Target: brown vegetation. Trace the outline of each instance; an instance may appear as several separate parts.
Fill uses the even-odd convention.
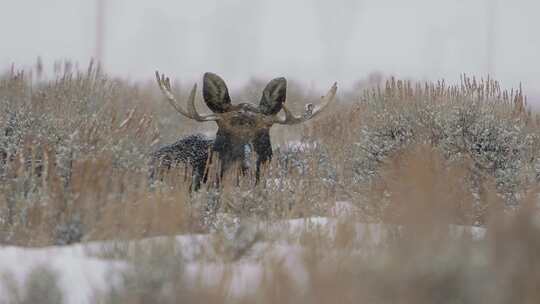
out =
[[[221,189],[207,188],[190,195],[185,169],[171,172],[163,182],[151,188],[147,178],[147,155],[161,143],[172,141],[182,135],[213,128],[180,119],[163,104],[154,86],[110,79],[92,66],[84,73],[66,63],[51,80],[43,80],[41,75],[10,71],[0,78],[1,169],[0,174],[0,243],[35,246],[93,240],[127,239],[217,230],[215,247],[226,241],[218,232],[231,219],[264,221],[271,224],[278,220],[328,214],[337,199],[352,202],[349,217],[340,220],[334,238],[318,230],[307,230],[297,239],[262,232],[233,254],[222,248],[216,249],[226,266],[248,257],[254,245],[263,240],[272,243],[283,239],[302,246],[302,263],[310,278],[301,289],[295,283],[282,259],[266,259],[262,284],[243,298],[231,297],[229,284],[232,274],[226,270],[212,289],[203,283],[187,289],[182,262],[174,246],[162,245],[145,250],[115,254],[115,258],[133,261],[134,268],[124,274],[124,287],[96,296],[97,303],[175,303],[179,302],[232,303],[332,303],[536,303],[540,297],[535,284],[540,280],[538,208],[537,197],[538,120],[528,110],[522,91],[503,91],[494,80],[479,81],[465,77],[459,86],[448,86],[442,82],[419,85],[390,79],[384,88],[347,92],[346,96],[359,96],[359,103],[343,100],[314,122],[292,128],[272,130],[275,145],[280,146],[272,162],[265,169],[266,182],[255,186],[250,178],[224,181]],[[384,242],[372,246],[364,239],[359,240],[354,226],[359,222],[387,223],[388,234]],[[487,227],[487,236],[479,240],[466,233],[453,235],[448,227],[455,224]],[[292,85],[288,93],[291,109],[301,109],[308,93]],[[301,146],[285,147],[288,140],[301,140]],[[37,284],[32,290],[55,289]],[[242,94],[259,91],[248,86]],[[14,298],[23,299],[18,290]]]
[[[51,80],[43,80],[39,68],[36,75],[10,70],[0,81],[2,139],[3,162],[1,176],[0,213],[3,243],[39,245],[111,238],[131,238],[205,230],[211,227],[217,213],[268,220],[313,215],[325,215],[336,200],[348,200],[357,206],[364,220],[401,222],[407,214],[422,213],[427,204],[439,204],[448,223],[483,224],[488,196],[502,197],[506,205],[513,205],[535,180],[535,167],[539,144],[536,120],[529,111],[521,91],[504,92],[494,80],[480,81],[464,77],[461,86],[448,86],[443,82],[421,85],[390,79],[384,88],[374,88],[361,92],[346,92],[346,96],[360,96],[360,102],[350,103],[345,100],[331,108],[325,116],[303,126],[272,129],[274,144],[280,146],[272,163],[265,168],[267,181],[254,187],[251,177],[244,179],[239,188],[236,181],[225,182],[220,192],[208,187],[198,194],[189,195],[188,169],[172,171],[164,183],[152,189],[147,180],[148,153],[164,142],[169,142],[184,134],[216,128],[210,124],[194,124],[173,114],[161,99],[155,86],[110,79],[91,65],[86,71],[79,71],[66,62]],[[301,102],[315,99],[292,82],[288,93],[289,107],[295,110],[304,108]],[[301,141],[300,147],[286,147],[288,140]],[[240,95],[247,95],[258,90],[247,86]],[[423,191],[419,184],[430,183],[431,192]],[[433,175],[433,171],[444,171],[439,181]],[[407,201],[417,201],[418,209],[407,205]]]

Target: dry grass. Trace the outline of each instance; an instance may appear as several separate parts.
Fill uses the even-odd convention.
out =
[[[147,177],[147,155],[159,145],[194,131],[211,132],[213,127],[206,124],[197,124],[171,113],[154,86],[136,84],[110,79],[92,65],[85,71],[78,71],[69,62],[58,66],[52,80],[42,80],[43,76],[11,70],[0,79],[0,95],[3,101],[0,113],[2,132],[2,149],[5,153],[0,173],[3,182],[0,197],[3,242],[14,244],[35,246],[84,240],[107,239],[113,237],[130,238],[204,230],[209,228],[208,216],[222,210],[231,210],[237,214],[257,213],[266,217],[289,216],[307,212],[291,210],[303,209],[310,204],[303,204],[306,195],[322,199],[332,195],[327,189],[321,189],[313,179],[297,181],[291,179],[286,192],[276,191],[277,185],[261,188],[240,198],[239,193],[253,188],[253,182],[243,181],[243,188],[237,188],[235,180],[226,181],[219,197],[211,187],[200,193],[189,195],[189,170],[180,169],[171,173],[156,189],[149,187]],[[301,126],[288,133],[289,138],[300,138]],[[253,82],[241,95],[257,90],[259,82]],[[292,86],[291,95],[304,96],[299,89]],[[272,195],[271,206],[257,210]],[[282,170],[279,164],[267,168],[267,172]],[[283,143],[287,140],[274,134],[275,142]],[[284,129],[274,131],[279,135]],[[292,105],[299,109],[303,105]]]
[[[384,241],[376,244],[368,240],[373,236],[369,231],[360,239],[356,227],[360,218],[353,216],[340,220],[334,235],[319,229],[307,229],[297,238],[288,238],[287,245],[302,245],[299,264],[305,270],[305,280],[299,280],[304,276],[291,270],[286,257],[268,257],[259,262],[263,269],[260,284],[245,290],[243,296],[231,293],[231,284],[238,258],[232,259],[221,249],[215,249],[224,264],[223,272],[210,280],[215,282],[185,282],[185,266],[172,242],[154,246],[148,251],[136,251],[123,256],[133,263],[134,269],[125,273],[126,287],[96,296],[100,303],[175,303],[179,302],[194,303],[336,303],[535,303],[540,297],[536,286],[540,271],[540,254],[537,190],[532,190],[523,199],[519,210],[509,214],[503,210],[501,198],[491,197],[484,203],[495,208],[486,216],[486,236],[479,239],[467,230],[456,235],[448,225],[461,218],[464,196],[459,189],[466,173],[459,168],[441,166],[442,156],[424,145],[413,149],[388,164],[387,170],[392,170],[393,175],[383,175],[382,179],[402,205],[395,206],[390,203],[389,220],[400,224],[387,226]],[[270,235],[263,230],[255,242],[264,241],[269,244],[268,253],[288,235]],[[252,244],[245,248],[240,258],[249,261],[254,253]],[[377,188],[370,199],[380,200]],[[395,185],[402,184],[415,185],[414,189]],[[423,152],[424,157],[420,160],[418,152]]]
[[[528,111],[522,92],[507,93],[491,80],[480,82],[465,77],[461,86],[449,87],[442,83],[418,86],[390,79],[384,88],[348,93],[342,96],[359,96],[360,102],[342,101],[317,121],[293,129],[277,128],[272,131],[274,146],[281,145],[264,174],[266,182],[256,186],[250,178],[239,181],[233,176],[223,182],[221,190],[208,187],[190,195],[184,168],[169,173],[164,182],[150,188],[147,181],[146,155],[161,142],[170,142],[177,136],[204,128],[175,116],[161,103],[154,87],[109,79],[93,68],[83,73],[63,68],[53,81],[34,82],[37,77],[11,72],[2,77],[0,89],[2,128],[17,127],[16,135],[2,136],[6,165],[1,167],[0,220],[3,243],[37,246],[86,240],[117,239],[117,247],[99,257],[127,260],[132,267],[122,274],[123,285],[95,295],[95,303],[336,303],[536,303],[540,298],[536,284],[540,279],[540,233],[535,166],[539,149],[537,119]],[[200,280],[186,281],[186,262],[180,254],[182,250],[174,240],[127,249],[119,239],[135,239],[157,235],[171,235],[212,230],[212,253],[203,253],[199,260],[224,263],[223,271],[210,285],[200,273]],[[231,240],[223,231],[230,225],[256,223],[278,224],[284,219],[329,214],[335,200],[346,200],[354,205],[347,217],[340,219],[334,235],[322,229],[306,229],[299,237],[262,230],[252,233],[239,231]],[[263,270],[261,283],[241,296],[230,293],[235,266],[247,261],[259,263]],[[284,243],[299,249],[299,263],[308,279],[300,282],[285,257],[269,253]],[[359,222],[386,223],[384,242],[371,242],[376,233],[368,231],[361,237],[356,228]],[[31,300],[45,288],[56,291],[54,275],[49,275],[50,286],[28,281],[24,287]],[[487,229],[486,237],[477,240],[471,233],[457,233],[457,225],[479,225]],[[12,285],[14,303],[25,303],[23,286]],[[268,256],[253,258],[258,244],[268,244]],[[308,145],[285,149],[282,144],[293,138]],[[261,85],[255,81],[240,94],[254,94]],[[290,94],[304,98],[310,95],[293,86]]]
[[[352,103],[342,100],[316,121],[297,127],[275,127],[272,131],[273,144],[280,147],[265,172],[266,182],[256,186],[249,177],[238,182],[233,175],[218,191],[208,185],[199,193],[189,194],[189,169],[172,171],[163,183],[154,188],[147,184],[147,154],[162,143],[170,142],[185,133],[213,131],[213,125],[195,123],[175,115],[160,98],[155,85],[135,83],[109,78],[92,65],[81,72],[66,62],[47,80],[38,71],[23,73],[12,70],[0,77],[0,125],[3,131],[0,149],[5,152],[1,168],[0,219],[2,243],[34,246],[116,238],[129,239],[157,235],[207,231],[218,227],[223,214],[233,217],[272,220],[328,214],[336,199],[350,201],[358,208],[362,221],[402,223],[413,214],[423,214],[429,204],[436,204],[441,211],[434,221],[464,224],[486,224],[487,201],[506,195],[514,202],[534,183],[534,169],[540,145],[537,134],[537,121],[528,110],[522,91],[505,92],[494,80],[478,81],[464,77],[461,86],[448,86],[442,82],[422,85],[390,79],[384,88],[346,92],[342,95],[360,101]],[[492,120],[509,127],[495,138],[505,150],[490,151],[492,147],[484,144],[478,125],[493,129]],[[304,90],[291,82],[288,94],[292,109],[303,109],[301,101],[312,102],[316,94]],[[458,137],[445,131],[454,129],[464,114],[465,122],[471,125],[466,142],[453,141]],[[257,99],[263,82],[252,80],[238,95]],[[304,146],[297,148],[284,147],[289,140],[303,141]],[[502,163],[491,157],[496,152],[504,156]],[[184,96],[183,85],[178,85],[178,95]],[[503,133],[517,128],[516,133]],[[407,201],[416,201],[413,208]]]

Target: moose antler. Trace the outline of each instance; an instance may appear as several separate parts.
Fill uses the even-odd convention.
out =
[[[302,116],[295,116],[284,104],[282,108],[286,116],[283,118],[276,116],[274,122],[278,124],[291,125],[298,124],[304,122],[313,118],[319,114],[334,100],[337,90],[337,83],[334,83],[333,85],[326,95],[322,97],[322,103],[318,106],[313,106],[312,104],[308,104],[304,113]]]
[[[211,121],[215,121],[220,120],[218,116],[214,114],[206,114],[200,115],[197,111],[194,104],[197,87],[197,84],[194,84],[189,96],[187,104],[187,111],[177,104],[176,98],[174,96],[171,89],[170,79],[163,74],[160,75],[158,71],[155,71],[156,80],[160,89],[165,96],[170,105],[179,113],[188,118],[193,119],[200,122]]]

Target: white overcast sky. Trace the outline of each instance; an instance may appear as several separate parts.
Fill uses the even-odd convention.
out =
[[[222,75],[228,82],[239,83],[253,76],[265,77],[284,76],[319,86],[335,80],[346,85],[374,71],[415,79],[433,79],[444,78],[454,82],[463,73],[482,76],[489,72],[488,55],[493,57],[492,73],[507,86],[515,86],[521,81],[529,93],[540,93],[540,0],[272,0],[106,0],[106,30],[103,59],[106,70],[114,75],[136,79],[149,79],[156,68],[183,80],[199,78],[205,71],[213,71]],[[50,65],[54,60],[67,58],[86,65],[95,52],[96,0],[0,0],[0,68],[5,69],[13,63],[19,66],[31,65],[39,55]],[[489,55],[488,28],[491,6],[494,33]]]

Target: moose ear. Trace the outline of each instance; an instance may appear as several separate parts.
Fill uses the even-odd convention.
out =
[[[266,115],[273,115],[278,113],[281,109],[284,102],[286,98],[286,94],[287,82],[285,78],[281,77],[272,80],[268,83],[263,91],[262,97],[259,106],[260,112]]]
[[[231,105],[231,100],[228,91],[228,89],[223,79],[219,76],[213,73],[208,72],[204,74],[203,81],[203,97],[206,104],[211,111],[217,113],[223,113],[228,111]]]

